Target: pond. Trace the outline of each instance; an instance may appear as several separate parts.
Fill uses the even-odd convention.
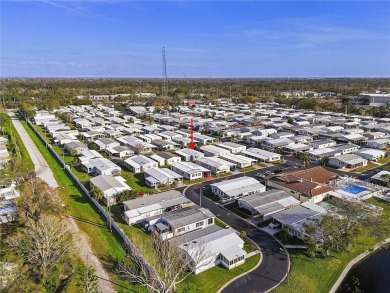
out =
[[[344,293],[348,292],[361,293],[386,293],[390,292],[390,245],[375,252],[364,259],[353,267],[348,274],[337,291],[337,293]]]

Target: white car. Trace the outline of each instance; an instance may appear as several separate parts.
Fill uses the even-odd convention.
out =
[[[279,228],[281,225],[281,223],[277,222],[273,222],[268,225],[270,227],[268,228],[274,229]]]
[[[271,171],[267,171],[263,174],[268,175],[272,175],[275,174]]]
[[[265,176],[265,175],[261,173],[257,173],[256,176],[256,177],[260,178],[264,178]]]

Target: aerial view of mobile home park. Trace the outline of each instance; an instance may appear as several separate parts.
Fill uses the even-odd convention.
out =
[[[0,292],[138,293],[351,293],[390,293],[388,273],[390,258],[390,82],[389,1],[149,1],[51,0],[47,1],[5,1],[1,2],[0,115]]]

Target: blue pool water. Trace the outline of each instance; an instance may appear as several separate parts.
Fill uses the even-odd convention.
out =
[[[360,186],[354,185],[349,185],[349,186],[342,188],[342,190],[352,194],[357,194],[366,190],[368,189],[365,188]]]

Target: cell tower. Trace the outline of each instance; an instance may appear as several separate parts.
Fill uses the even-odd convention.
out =
[[[162,50],[162,96],[167,96],[168,94],[168,81],[167,77],[166,62],[165,47],[163,47]]]

